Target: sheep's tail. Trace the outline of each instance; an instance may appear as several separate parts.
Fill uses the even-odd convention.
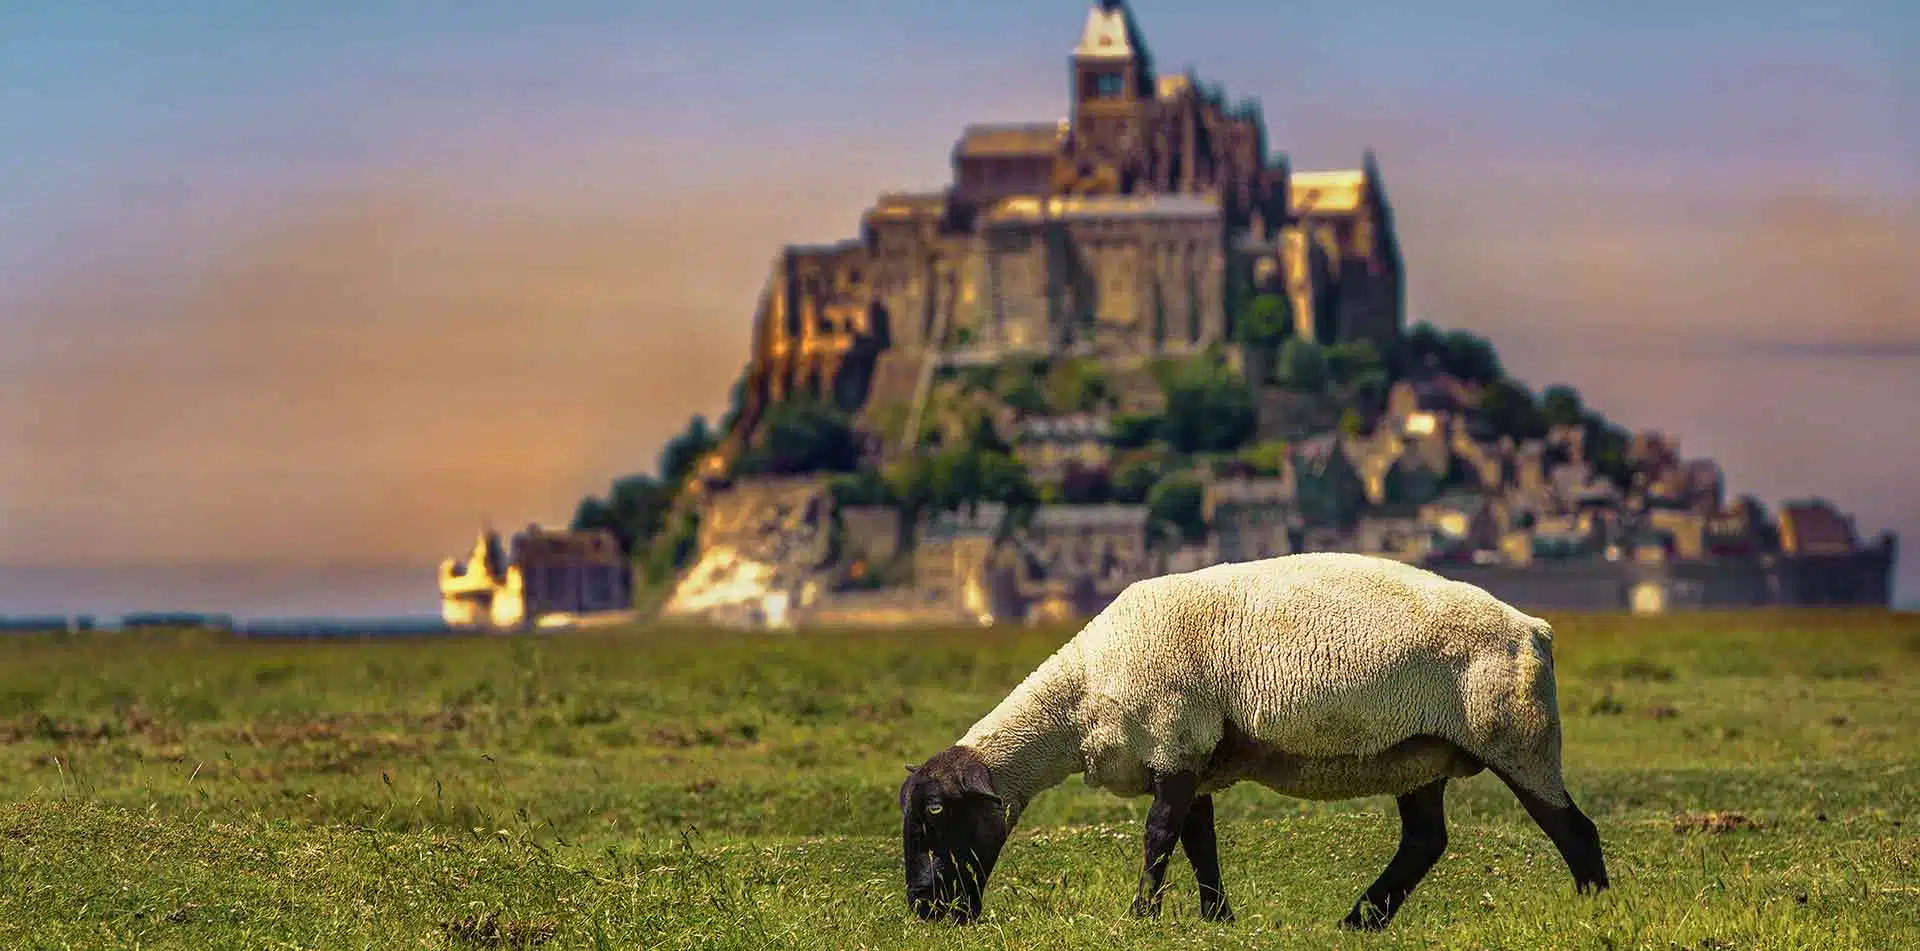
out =
[[[1550,623],[1530,616],[1522,618],[1523,634],[1513,646],[1513,702],[1509,708],[1506,762],[1489,764],[1506,770],[1510,780],[1555,806],[1568,802],[1561,770],[1561,728],[1552,648],[1553,634]]]
[[[1528,616],[1524,619],[1529,634],[1516,652],[1515,661],[1516,692],[1519,696],[1532,698],[1549,711],[1557,711],[1557,695],[1553,653],[1553,631],[1550,623],[1543,619]]]

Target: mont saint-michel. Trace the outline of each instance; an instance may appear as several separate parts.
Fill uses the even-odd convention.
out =
[[[1508,374],[1488,340],[1407,320],[1406,282],[1382,160],[1364,151],[1349,169],[1296,169],[1268,138],[1260,110],[1187,71],[1160,71],[1131,9],[1102,0],[1071,41],[1064,117],[1020,124],[966,126],[951,147],[952,183],[934,193],[880,193],[846,242],[779,250],[753,313],[752,348],[725,421],[713,432],[698,420],[664,452],[659,475],[622,478],[607,497],[583,501],[570,534],[529,529],[509,549],[490,531],[440,575],[449,621],[507,625],[639,605],[666,616],[764,625],[1023,621],[1086,615],[1141,577],[1298,551],[1362,551],[1419,563],[1529,607],[1659,612],[1705,606],[1888,603],[1895,538],[1860,539],[1851,519],[1818,497],[1768,504],[1730,491],[1716,462],[1685,455],[1673,435],[1620,428],[1562,384],[1537,393]]]

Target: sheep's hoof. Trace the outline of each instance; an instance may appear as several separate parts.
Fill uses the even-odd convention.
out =
[[[1223,901],[1215,905],[1202,903],[1201,916],[1206,920],[1221,923],[1232,923],[1235,919],[1235,915],[1227,903]]]
[[[1160,902],[1143,897],[1137,897],[1131,905],[1131,914],[1136,918],[1146,919],[1157,918],[1160,912]]]
[[[1359,931],[1378,932],[1385,929],[1390,917],[1371,904],[1362,903],[1356,905],[1352,911],[1339,923],[1342,928]]]

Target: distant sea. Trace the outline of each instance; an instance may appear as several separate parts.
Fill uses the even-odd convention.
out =
[[[439,605],[433,564],[414,567],[330,568],[311,572],[281,568],[218,567],[0,568],[0,616],[91,615],[102,620],[140,612],[227,614],[239,619],[306,618],[438,618]]]
[[[0,616],[92,615],[101,621],[139,612],[227,614],[242,620],[302,618],[401,620],[438,618],[439,605],[432,566],[387,568],[334,568],[313,572],[281,569],[149,567],[129,568],[0,568]],[[1920,598],[1901,592],[1895,603],[1903,610],[1920,610]]]

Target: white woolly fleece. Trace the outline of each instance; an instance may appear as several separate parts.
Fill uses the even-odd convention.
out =
[[[1134,583],[958,741],[984,756],[1002,796],[1017,810],[1041,790],[1083,771],[1087,782],[1124,796],[1150,793],[1152,773],[1198,772],[1207,791],[1247,778],[1297,798],[1334,799],[1405,792],[1443,777],[1473,775],[1484,764],[1552,805],[1565,805],[1550,626],[1477,588],[1401,562],[1355,554],[1312,553],[1215,566]]]

